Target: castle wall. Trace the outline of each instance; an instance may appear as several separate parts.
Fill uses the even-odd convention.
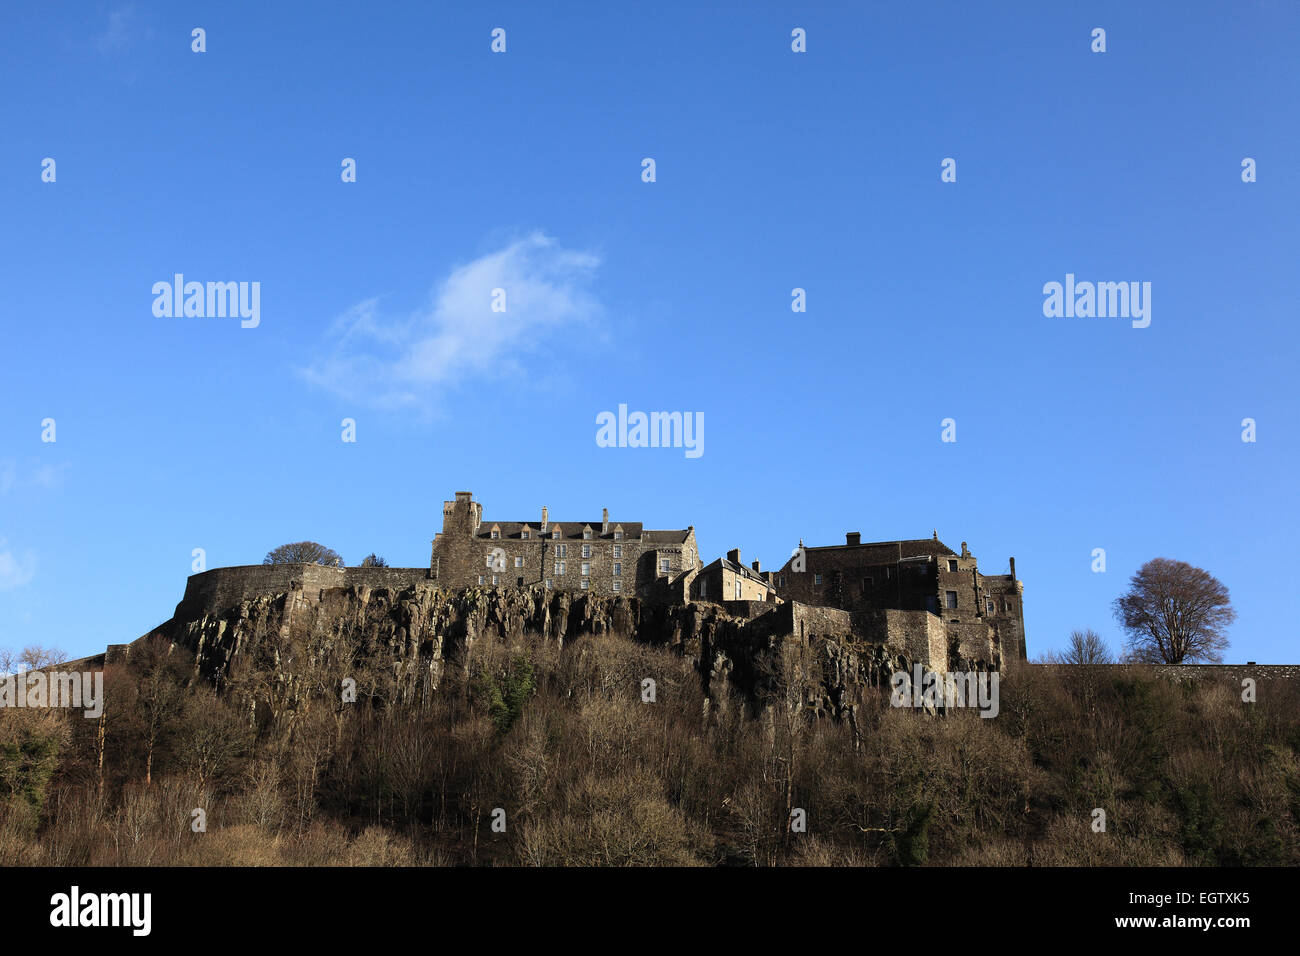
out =
[[[189,577],[181,604],[187,616],[202,616],[260,596],[301,591],[310,599],[316,599],[322,589],[356,586],[402,589],[428,582],[429,572],[428,568],[373,568],[369,567],[341,568],[299,564],[273,564],[216,568]]]

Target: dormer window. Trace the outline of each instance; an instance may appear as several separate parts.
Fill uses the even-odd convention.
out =
[[[616,526],[613,532],[613,539],[616,541],[622,541],[624,537],[624,533],[621,525]]]
[[[500,531],[496,528],[493,528],[490,532],[490,539],[499,539],[500,535]]]
[[[521,540],[529,540],[531,537],[531,531],[527,529],[521,530]]]
[[[588,526],[583,529],[583,540],[589,540],[592,538],[593,534],[591,527]]]
[[[558,539],[561,537],[561,533],[559,529],[553,529],[550,536],[554,539]]]

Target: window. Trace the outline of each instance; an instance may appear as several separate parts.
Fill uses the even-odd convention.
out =
[[[551,537],[554,539],[559,539],[561,536],[560,531],[558,529],[551,531]]]
[[[659,569],[660,573],[668,573],[670,570],[670,559],[666,558],[662,558],[660,561],[660,565]]]
[[[545,589],[551,589],[553,585],[552,579],[548,577],[545,581]]]
[[[701,579],[700,586],[700,597],[703,598],[707,597],[708,589],[708,583],[707,579]]]
[[[616,592],[621,591],[622,581],[616,578],[612,583],[612,590]]]
[[[583,578],[581,581],[581,589],[585,590],[589,589],[589,585],[590,583],[589,578]]]
[[[958,564],[957,560],[953,559],[948,559],[948,572],[958,572]]]
[[[582,558],[590,558],[592,555],[592,547],[588,544],[584,544],[582,547]]]
[[[526,540],[530,539],[531,532],[527,530],[521,531],[521,539]]]
[[[621,576],[621,562],[615,562],[613,565],[613,573],[615,577]]]
[[[986,602],[987,606],[987,613],[991,614],[995,613],[995,605],[993,600],[989,600]]]
[[[592,532],[589,528],[583,530],[583,536],[584,540],[590,540],[592,537]]]
[[[621,541],[623,538],[623,531],[614,531],[614,541]]]
[[[563,561],[557,561],[556,563],[555,570],[557,575],[564,575],[566,572],[566,563]]]
[[[491,539],[499,539],[500,535],[499,531],[495,530],[491,530],[490,535]]]
[[[492,574],[492,585],[496,587],[499,583],[499,576],[496,574]]]
[[[523,567],[524,561],[523,556],[516,556],[514,559],[514,567],[519,568]]]
[[[956,591],[952,590],[947,590],[944,592],[945,598],[945,609],[956,609],[958,596]]]
[[[782,575],[778,577],[778,586],[783,587],[785,586],[785,577],[786,576]]]
[[[581,565],[581,575],[586,576],[590,574],[590,564],[587,562],[583,562]]]
[[[483,585],[485,582],[485,575],[479,575],[477,580],[478,585]]]
[[[819,587],[822,583],[822,576],[819,572],[814,575],[814,584]]]
[[[735,582],[735,599],[739,601],[742,597],[742,582],[738,578]]]
[[[558,557],[563,558],[567,557],[567,544],[561,544],[556,546],[556,552]]]
[[[622,545],[613,545],[613,558],[618,559],[622,557]]]

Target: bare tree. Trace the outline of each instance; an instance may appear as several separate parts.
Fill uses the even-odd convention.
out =
[[[1110,664],[1115,662],[1115,657],[1099,635],[1090,629],[1072,631],[1067,646],[1059,658],[1060,663],[1071,664]]]
[[[31,645],[16,653],[8,648],[0,648],[0,674],[10,674],[16,672],[26,672],[65,662],[67,658],[66,653],[57,648],[38,645]]]
[[[281,545],[268,553],[262,564],[317,564],[327,566],[342,566],[343,562],[337,552],[316,542],[305,541]]]
[[[1226,628],[1236,617],[1226,586],[1204,570],[1180,561],[1158,558],[1147,562],[1131,578],[1129,591],[1114,601],[1114,614],[1127,633],[1126,658],[1133,661],[1160,663],[1222,663],[1222,653],[1228,646]]]
[[[386,560],[382,557],[372,552],[363,559],[361,567],[369,567],[386,568],[389,566]]]

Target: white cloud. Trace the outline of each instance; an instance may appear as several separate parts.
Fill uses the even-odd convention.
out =
[[[33,488],[52,488],[59,485],[67,468],[67,463],[53,464],[42,464],[30,459],[20,467],[16,458],[0,459],[0,496],[16,489]]]
[[[131,39],[129,26],[134,14],[134,7],[128,4],[118,7],[110,12],[108,24],[104,33],[95,38],[94,42],[97,50],[101,55],[108,56],[125,51],[130,44]]]
[[[561,327],[588,324],[600,314],[600,305],[587,289],[600,262],[595,254],[565,249],[554,240],[537,232],[455,269],[436,286],[429,307],[404,318],[383,316],[376,298],[356,304],[333,323],[329,333],[332,351],[300,371],[308,380],[348,398],[366,400],[382,405],[403,405],[418,401],[432,389],[472,378],[492,377],[512,370],[516,357],[554,344],[554,335]],[[493,289],[505,290],[506,312],[492,312]]]
[[[6,540],[0,538],[0,591],[18,588],[26,585],[32,580],[35,574],[36,559],[33,552],[27,551],[20,557],[8,548]]]

